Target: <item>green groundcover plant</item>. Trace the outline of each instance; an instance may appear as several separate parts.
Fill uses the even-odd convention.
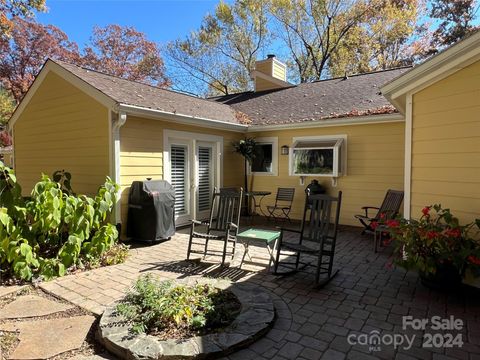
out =
[[[240,304],[234,295],[227,291],[223,291],[208,284],[183,285],[170,281],[162,281],[150,274],[139,278],[123,300],[117,306],[116,310],[132,324],[132,331],[138,334],[142,333],[155,334],[164,331],[171,333],[190,334],[197,334],[226,326],[238,315]]]
[[[434,275],[440,267],[448,266],[456,270],[462,276],[468,268],[476,276],[480,276],[480,248],[479,237],[480,219],[465,225],[460,224],[458,218],[452,215],[449,209],[444,209],[440,204],[429,206],[422,208],[422,215],[419,220],[413,219],[407,220],[402,218],[381,220],[381,225],[386,225],[391,236],[389,241],[394,241],[395,248],[394,253],[394,262],[404,268],[417,270],[426,275]]]
[[[118,240],[118,233],[116,227],[107,221],[115,201],[118,185],[107,177],[105,184],[100,187],[97,194],[94,198],[83,195],[75,195],[70,186],[71,175],[66,172],[56,172],[53,177],[56,181],[51,180],[48,176],[42,175],[41,179],[34,187],[29,198],[22,197],[21,189],[12,170],[0,162],[0,277],[14,277],[28,281],[34,278],[48,279],[65,274],[69,268],[83,267],[85,263],[111,263],[124,260],[125,248],[120,248],[120,254],[109,254]]]

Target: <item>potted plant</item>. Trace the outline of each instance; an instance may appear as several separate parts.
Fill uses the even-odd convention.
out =
[[[425,286],[438,289],[454,289],[460,285],[466,270],[470,269],[474,274],[480,275],[480,245],[478,241],[478,228],[480,228],[480,219],[466,225],[460,225],[459,220],[451,214],[450,209],[443,209],[439,204],[422,208],[422,216],[417,220],[408,220],[401,218],[385,220],[384,223],[388,228],[391,235],[390,239],[395,242],[394,255],[394,263],[408,270],[418,270],[422,282]]]
[[[251,164],[255,156],[255,150],[256,142],[254,138],[247,138],[239,140],[238,142],[233,142],[232,145],[235,152],[241,155],[244,159],[244,188],[245,192],[248,192],[248,171],[247,173],[248,164]],[[248,215],[248,198],[246,195],[244,199],[245,203],[245,208]]]

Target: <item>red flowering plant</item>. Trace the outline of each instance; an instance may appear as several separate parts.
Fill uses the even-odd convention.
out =
[[[439,267],[444,266],[454,267],[459,275],[463,275],[466,269],[470,268],[475,275],[480,276],[480,244],[477,240],[480,226],[480,220],[464,225],[460,225],[458,218],[454,217],[448,209],[444,209],[438,204],[422,208],[422,217],[417,220],[412,219],[408,220],[401,218],[383,221],[383,225],[387,227],[395,246],[394,255],[394,263],[409,270],[414,269],[418,270],[425,275],[434,275]]]

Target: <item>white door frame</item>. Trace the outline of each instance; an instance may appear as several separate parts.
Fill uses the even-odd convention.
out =
[[[190,188],[196,187],[196,183],[192,184],[193,178],[197,171],[197,164],[198,162],[196,149],[197,147],[197,142],[207,142],[214,143],[215,157],[212,161],[214,162],[215,172],[215,182],[219,187],[223,186],[223,147],[224,141],[222,136],[218,136],[207,134],[165,129],[163,133],[163,176],[164,180],[171,182],[170,145],[176,141],[183,140],[191,142],[192,146],[192,151],[195,160],[192,168],[193,173],[188,181],[189,181]],[[193,218],[196,218],[196,192],[195,190],[190,199],[190,204]]]

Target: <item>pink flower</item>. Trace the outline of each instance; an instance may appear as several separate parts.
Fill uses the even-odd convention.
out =
[[[454,228],[456,229],[449,229],[445,231],[445,235],[449,236],[447,237],[459,238],[461,235],[461,230],[458,228]]]
[[[400,222],[397,220],[391,219],[393,220],[388,220],[386,221],[386,225],[391,228],[398,228],[400,226]]]
[[[428,231],[426,234],[427,238],[430,239],[434,239],[438,237],[439,235],[439,233],[435,231]]]
[[[373,230],[375,230],[378,226],[379,225],[378,222],[374,221],[372,221],[370,225]]]
[[[424,216],[428,216],[431,208],[431,206],[426,206],[428,207],[424,207],[422,210],[422,212]]]
[[[471,263],[476,265],[480,265],[480,258],[479,258],[475,256],[472,255],[468,256],[467,260],[471,262]]]

